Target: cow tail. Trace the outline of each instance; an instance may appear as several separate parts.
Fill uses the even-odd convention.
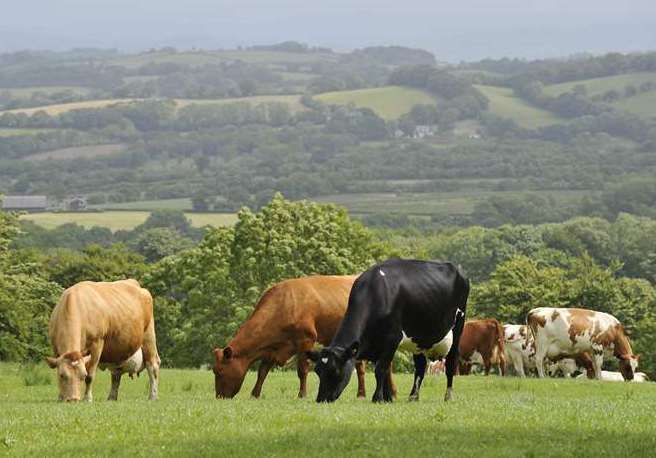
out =
[[[504,331],[503,327],[499,321],[495,319],[495,323],[497,331],[497,346],[500,357],[501,358],[503,358],[505,348],[504,335]]]
[[[530,345],[530,340],[531,336],[533,337],[533,341],[536,342],[537,340],[537,330],[533,328],[533,323],[531,319],[532,316],[530,312],[527,314],[526,321],[526,326],[527,330],[525,340],[526,338],[526,348],[528,349]]]

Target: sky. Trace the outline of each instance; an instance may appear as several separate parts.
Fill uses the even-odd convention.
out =
[[[129,52],[164,46],[186,49],[193,47],[209,49],[228,48],[293,40],[343,51],[373,45],[400,45],[428,49],[440,60],[454,62],[504,57],[538,58],[566,56],[583,52],[598,54],[613,51],[626,52],[656,50],[656,0],[464,0],[454,1],[432,0],[335,0],[331,1],[289,0],[0,0],[0,52],[28,49],[46,49],[63,50],[79,47],[115,48]]]

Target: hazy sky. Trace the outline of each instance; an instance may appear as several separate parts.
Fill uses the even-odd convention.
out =
[[[113,47],[129,51],[169,45],[178,47],[221,48],[295,40],[342,50],[372,45],[399,44],[427,49],[435,53],[438,59],[452,61],[480,59],[486,57],[555,57],[581,52],[656,50],[656,0],[396,0],[338,0],[332,1],[288,0],[276,1],[254,0],[231,1],[221,0],[0,0],[0,51],[24,49],[68,49],[74,47]]]

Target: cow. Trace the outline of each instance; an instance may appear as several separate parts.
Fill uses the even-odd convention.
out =
[[[625,380],[624,376],[619,372],[605,371],[601,370],[601,381],[623,381]],[[643,372],[634,372],[634,378],[630,381],[640,383],[649,381],[648,376]],[[589,378],[584,373],[575,377],[578,379],[584,379]]]
[[[217,398],[232,398],[239,392],[248,369],[254,362],[261,361],[255,386],[250,393],[252,397],[259,398],[265,378],[274,365],[284,365],[292,356],[297,355],[297,372],[300,382],[298,397],[303,398],[307,395],[307,375],[309,371],[309,364],[306,354],[317,343],[326,345],[330,343],[345,313],[349,294],[356,276],[311,276],[283,281],[271,287],[263,294],[249,318],[243,323],[235,335],[224,348],[214,348],[215,394]],[[364,362],[357,362],[356,367],[358,378],[358,397],[365,397]]]
[[[80,401],[80,382],[85,381],[84,401],[92,401],[92,383],[99,365],[124,368],[134,363],[134,358],[141,358],[150,378],[149,399],[156,400],[158,392],[160,358],[157,352],[152,297],[146,289],[141,288],[136,280],[129,279],[115,282],[80,282],[65,290],[52,312],[49,324],[49,336],[55,356],[46,358],[47,365],[57,370],[59,389],[59,399],[65,401]],[[112,371],[112,386],[108,399],[116,401],[123,369]]]
[[[439,359],[429,363],[428,366],[427,372],[429,375],[433,375],[438,376],[444,373],[445,367],[445,363],[444,359]]]
[[[632,352],[631,345],[622,325],[614,316],[606,313],[577,308],[544,308],[532,309],[527,316],[527,324],[534,340],[536,353],[535,358],[539,378],[544,378],[544,361],[545,357],[555,360],[564,357],[575,357],[584,353],[591,355],[591,361],[595,377],[601,380],[601,372],[604,356],[612,354],[619,360],[620,371],[626,380],[631,380],[637,367],[639,357]]]
[[[505,375],[505,367],[506,365],[504,343],[504,330],[499,322],[495,319],[468,320],[464,326],[459,345],[460,362],[459,373],[467,376],[471,372],[472,363],[481,361],[484,367],[485,375],[489,375],[492,364],[496,365],[501,375]]]
[[[594,378],[594,371],[591,357],[589,353],[585,352],[575,356],[574,358],[563,358],[548,362],[546,369],[546,371],[550,376],[555,377],[560,373],[561,373],[563,377],[568,378],[572,377],[575,372],[579,371],[589,378]]]
[[[316,362],[315,370],[320,380],[317,402],[332,402],[337,400],[348,383],[355,359],[363,359],[375,362],[376,388],[372,398],[372,402],[392,402],[393,394],[388,381],[391,361],[404,337],[414,349],[413,354],[415,373],[410,399],[417,400],[427,364],[426,355],[433,356],[446,353],[447,388],[444,400],[451,399],[453,390],[452,385],[458,359],[458,346],[464,324],[469,287],[469,282],[452,263],[413,260],[391,259],[372,267],[359,276],[355,282],[349,296],[347,311],[330,345],[319,352],[310,352],[309,356]]]
[[[525,371],[535,367],[535,361],[534,357],[535,351],[532,338],[529,333],[526,325],[508,324],[503,326],[504,330],[504,348],[505,358],[507,362],[511,362],[517,375],[524,378],[526,375]]]

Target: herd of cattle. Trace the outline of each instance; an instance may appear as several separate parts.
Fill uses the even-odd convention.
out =
[[[214,349],[215,397],[232,398],[239,392],[248,370],[256,361],[260,362],[252,397],[259,397],[267,374],[274,365],[282,366],[296,355],[300,398],[307,395],[307,376],[312,360],[319,379],[318,402],[331,402],[339,398],[355,369],[358,381],[358,397],[365,397],[364,371],[366,360],[375,363],[376,386],[372,401],[390,401],[397,395],[391,371],[393,356],[399,348],[412,353],[415,371],[410,400],[417,400],[425,373],[445,372],[447,383],[445,401],[452,397],[454,374],[469,374],[474,364],[481,364],[487,375],[494,364],[503,376],[507,362],[521,378],[534,368],[539,377],[560,372],[567,377],[581,369],[588,378],[644,381],[644,374],[635,372],[638,360],[620,322],[609,314],[582,309],[540,308],[529,311],[525,325],[502,325],[495,319],[464,321],[470,283],[452,263],[392,259],[374,266],[359,276],[313,276],[283,281],[266,290],[252,313],[225,347]],[[77,401],[81,399],[81,387],[85,384],[84,400],[92,400],[92,383],[98,368],[110,368],[112,381],[109,399],[116,401],[122,374],[133,376],[146,369],[150,380],[150,399],[157,399],[160,361],[156,345],[152,296],[133,279],[114,282],[81,282],[66,290],[51,315],[48,334],[56,357],[47,358],[48,365],[57,370],[60,400]],[[611,354],[619,360],[620,373],[601,371],[603,359]],[[316,344],[324,345],[320,351],[313,350]]]

